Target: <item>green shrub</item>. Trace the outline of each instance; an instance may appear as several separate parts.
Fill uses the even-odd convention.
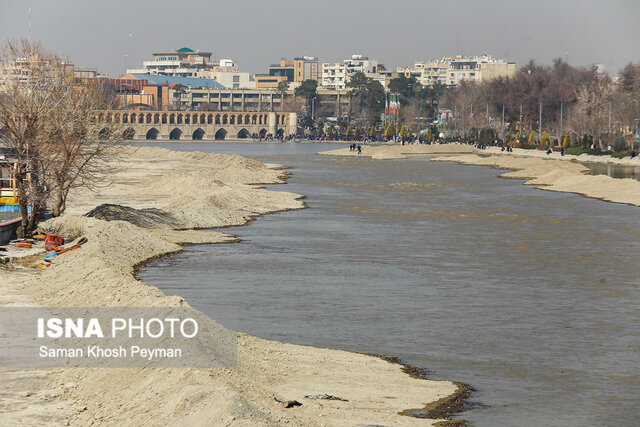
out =
[[[625,150],[626,150],[627,146],[626,139],[622,136],[617,136],[614,141],[613,148],[615,152],[621,152]]]
[[[593,142],[593,136],[591,135],[584,134],[582,138],[582,147],[585,148],[589,149],[591,145]]]
[[[586,153],[591,150],[589,150],[581,147],[570,147],[566,149],[566,153],[568,154],[575,155],[579,155],[585,153]]]
[[[616,158],[620,158],[620,159],[624,157],[629,156],[629,152],[625,150],[626,151],[616,151],[611,154],[611,157]]]

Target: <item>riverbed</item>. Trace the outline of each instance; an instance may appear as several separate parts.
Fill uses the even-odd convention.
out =
[[[139,278],[169,294],[176,294],[226,327],[264,338],[299,344],[397,356],[407,362],[433,371],[432,377],[465,382],[477,389],[472,400],[480,406],[461,415],[478,425],[631,425],[637,417],[638,377],[640,331],[638,327],[640,238],[640,220],[638,207],[603,202],[573,194],[542,191],[515,180],[499,179],[500,171],[484,167],[435,162],[426,159],[384,160],[315,156],[316,152],[336,148],[336,144],[156,143],[175,150],[233,153],[289,166],[292,174],[286,185],[269,187],[306,195],[307,209],[262,217],[247,226],[223,230],[242,238],[242,243],[186,247],[181,254],[157,260],[140,271]]]

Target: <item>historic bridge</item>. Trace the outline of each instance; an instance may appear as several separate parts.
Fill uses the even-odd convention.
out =
[[[297,130],[297,113],[288,112],[220,112],[166,111],[136,111],[117,110],[98,113],[98,122],[114,122],[122,124],[124,138],[130,140],[219,140],[241,138],[249,138],[262,135],[283,136],[295,135]]]

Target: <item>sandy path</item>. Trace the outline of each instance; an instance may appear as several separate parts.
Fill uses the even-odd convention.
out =
[[[73,409],[69,402],[61,398],[61,389],[56,385],[54,371],[38,370],[14,370],[0,369],[0,380],[2,384],[0,391],[0,415],[3,425],[64,425],[71,416]],[[36,305],[24,295],[20,293],[22,283],[33,275],[33,271],[15,270],[0,266],[0,306],[23,307]]]
[[[434,421],[398,415],[402,410],[422,408],[429,403],[454,394],[458,387],[450,382],[415,379],[403,372],[401,366],[373,357],[345,352],[272,342],[239,334],[237,369],[72,369],[54,371],[45,380],[64,385],[61,397],[75,410],[69,420],[72,425],[102,424],[117,425],[349,425],[375,424],[396,425],[432,425]],[[269,191],[252,184],[283,183],[286,175],[275,166],[235,156],[195,153],[181,153],[146,147],[130,154],[122,171],[113,177],[113,184],[96,194],[78,193],[72,196],[67,214],[43,225],[48,230],[61,232],[71,237],[87,236],[89,240],[81,249],[59,256],[54,267],[37,271],[24,278],[22,291],[35,302],[47,306],[182,306],[187,304],[180,296],[166,296],[158,289],[137,281],[133,276],[134,266],[151,258],[180,250],[178,243],[219,243],[233,240],[229,235],[207,230],[144,229],[123,221],[106,221],[79,216],[101,203],[114,203],[140,208],[154,207],[166,211],[190,228],[243,224],[260,214],[304,207],[299,195],[280,191]],[[349,402],[305,399],[304,395],[325,393],[340,396]],[[274,397],[301,401],[303,406],[287,410],[274,401]],[[38,403],[28,407],[36,414],[44,413],[46,405]]]

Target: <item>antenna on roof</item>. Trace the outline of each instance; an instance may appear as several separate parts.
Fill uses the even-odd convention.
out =
[[[31,6],[29,6],[28,11],[28,39],[30,42],[31,38],[31,16],[32,10]]]

